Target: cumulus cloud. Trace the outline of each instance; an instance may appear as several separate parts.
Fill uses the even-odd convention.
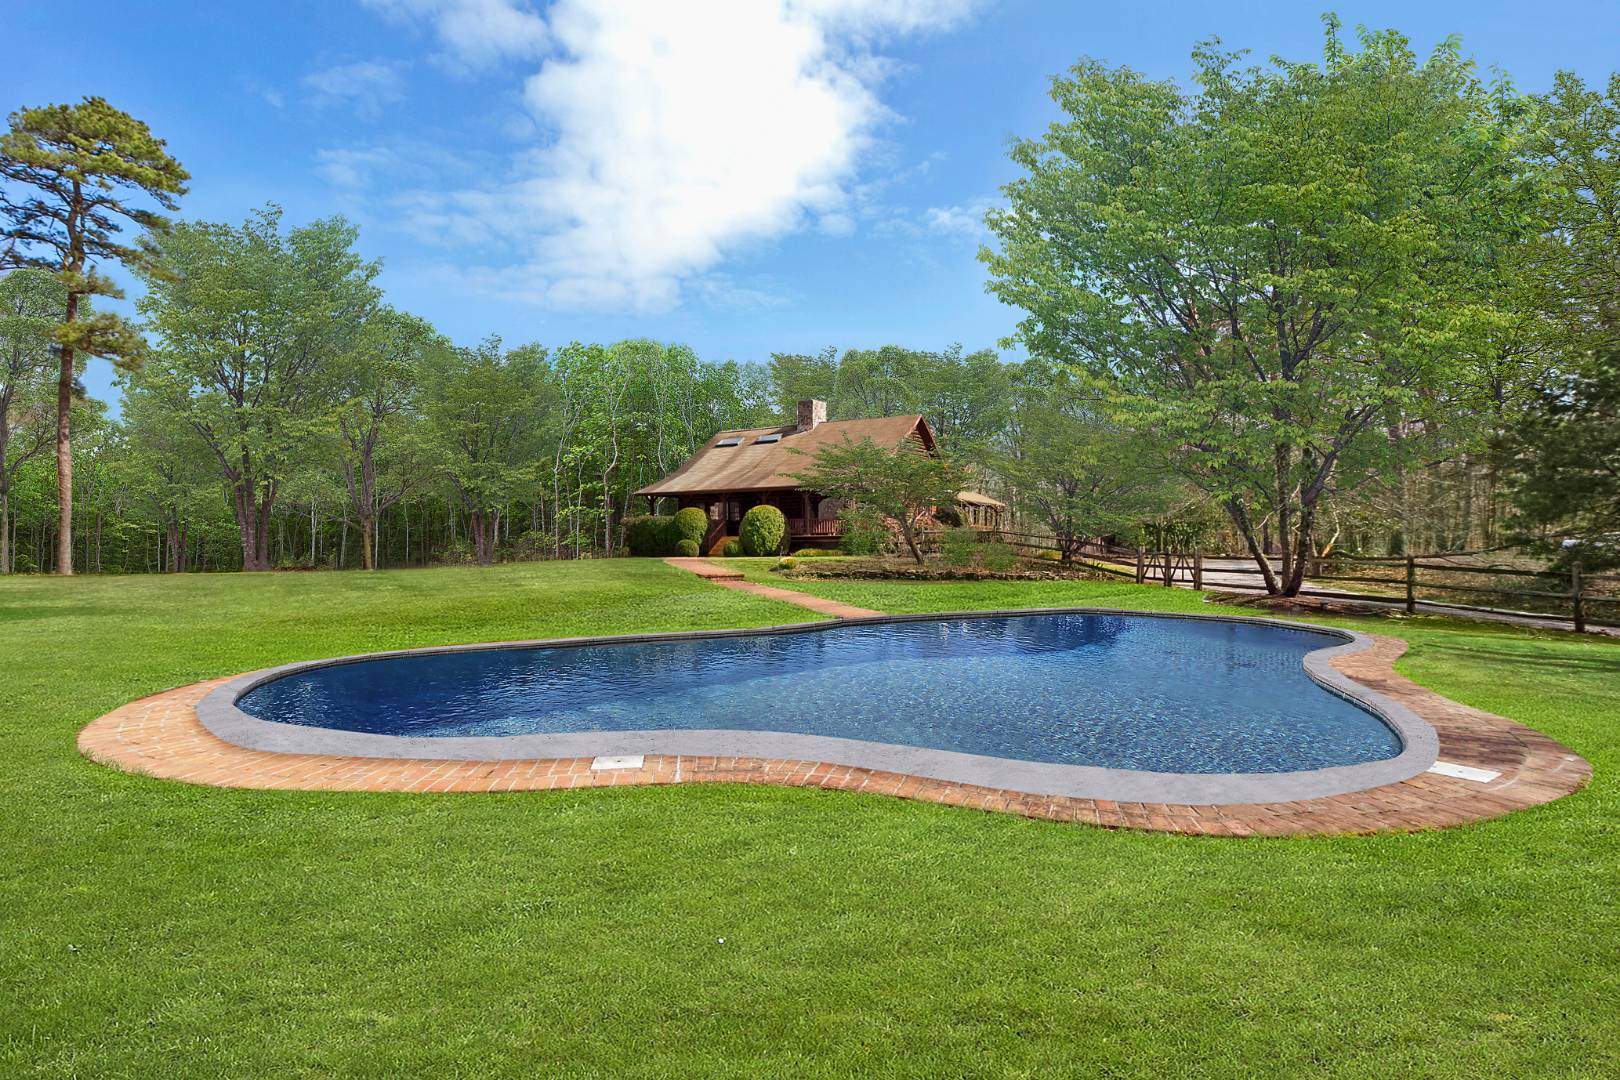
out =
[[[695,283],[730,252],[813,223],[833,235],[851,229],[858,169],[888,111],[877,94],[888,67],[875,50],[887,39],[950,27],[968,15],[974,0],[717,0],[688,4],[654,0],[556,0],[541,29],[547,52],[523,86],[523,100],[539,127],[538,143],[519,156],[506,183],[475,190],[412,193],[404,199],[412,228],[448,243],[507,243],[512,249],[504,266],[488,268],[487,281],[502,294],[554,306],[654,310],[675,304],[685,283]],[[441,40],[449,43],[449,11],[473,5],[422,0],[387,0],[388,6],[431,17]],[[478,7],[513,7],[491,0]]]
[[[523,0],[362,0],[364,5],[402,22],[424,22],[431,26],[445,53],[444,58],[460,66],[479,68],[504,60],[537,56],[547,47],[549,37],[544,19]]]
[[[385,107],[402,101],[404,97],[404,80],[398,65],[372,60],[339,65],[312,73],[304,78],[303,83],[319,104],[349,106],[364,117],[378,116]]]
[[[929,208],[924,212],[923,221],[926,228],[934,232],[973,238],[977,238],[987,231],[984,222],[985,215],[993,204],[990,199],[981,199],[965,204]]]

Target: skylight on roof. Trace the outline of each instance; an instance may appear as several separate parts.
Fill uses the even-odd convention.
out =
[[[780,441],[782,437],[782,433],[771,433],[759,436],[754,440],[756,444],[773,443]]]
[[[715,444],[717,448],[722,447],[734,447],[740,445],[743,440],[741,436],[729,437],[718,440]]]

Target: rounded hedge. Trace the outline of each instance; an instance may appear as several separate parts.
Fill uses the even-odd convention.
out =
[[[709,520],[704,510],[696,507],[687,507],[674,514],[670,528],[671,545],[678,548],[681,541],[689,540],[696,546],[700,547],[709,533]]]
[[[735,539],[727,541],[722,550],[723,557],[739,557],[742,553],[741,543]]]
[[[786,518],[778,508],[767,505],[758,505],[745,512],[741,522],[739,541],[744,554],[754,556],[776,555],[781,549],[786,533]]]
[[[690,539],[682,538],[675,545],[675,550],[677,555],[685,557],[696,557],[701,553],[697,542]]]

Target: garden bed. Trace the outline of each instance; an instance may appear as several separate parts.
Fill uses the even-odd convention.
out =
[[[930,558],[920,565],[911,559],[894,557],[861,557],[857,558],[809,558],[787,559],[771,569],[786,578],[802,579],[937,581],[1030,581],[1053,580],[1098,580],[1106,578],[1105,574],[1080,564],[1065,568],[1045,560],[1022,560],[1005,570],[995,570],[980,566],[954,566],[941,559]]]

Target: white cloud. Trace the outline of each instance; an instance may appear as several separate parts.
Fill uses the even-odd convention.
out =
[[[377,61],[360,61],[327,68],[306,76],[303,81],[318,103],[328,105],[347,105],[363,116],[372,117],[380,114],[385,107],[402,101],[404,97],[404,80],[398,65]]]
[[[987,232],[984,222],[985,215],[992,205],[991,200],[981,199],[965,204],[929,208],[924,212],[923,221],[926,228],[934,232],[973,238],[977,238]]]
[[[543,140],[519,157],[507,182],[475,190],[410,193],[401,203],[412,230],[450,244],[509,245],[508,265],[488,268],[483,280],[500,294],[553,306],[654,310],[675,304],[685,283],[695,283],[737,247],[774,238],[813,222],[832,235],[852,229],[861,198],[856,177],[879,125],[892,117],[877,95],[888,65],[872,51],[883,39],[949,27],[967,15],[975,0],[713,0],[704,2],[556,0],[543,27],[549,51],[522,91]],[[388,8],[432,15],[441,41],[451,42],[451,15],[470,6],[421,0],[386,0]]]
[[[549,41],[545,21],[523,0],[361,0],[364,5],[400,21],[425,21],[430,23],[448,59],[457,65],[472,68],[484,67],[503,60],[539,56]]]
[[[316,172],[333,185],[344,188],[361,189],[370,187],[379,171],[396,172],[398,167],[398,157],[391,149],[384,147],[320,149],[316,151]]]

